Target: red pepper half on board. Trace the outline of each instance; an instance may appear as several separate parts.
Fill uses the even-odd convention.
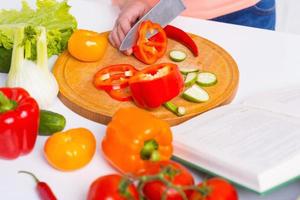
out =
[[[29,95],[24,89],[20,88],[0,88],[0,158],[10,159],[14,159],[23,154],[27,154],[33,149],[37,137],[39,121],[39,108],[37,102],[32,98]]]
[[[180,29],[171,25],[167,25],[164,29],[165,32],[168,38],[172,39],[178,42],[183,44],[184,45],[188,48],[190,49],[190,50],[196,58],[198,55],[198,48],[196,44],[193,40],[187,33]]]
[[[117,65],[112,65],[105,67],[101,69],[95,74],[93,82],[96,88],[108,91],[116,89],[124,88],[128,86],[128,79],[136,73],[138,71],[132,65],[128,64],[115,64]]]
[[[138,38],[137,42],[135,46],[133,46],[133,53],[136,58],[142,62],[146,64],[152,64],[154,63],[165,54],[167,47],[167,37],[164,31],[160,25],[155,23],[153,23],[150,21],[144,21],[140,26],[138,32]],[[150,34],[154,33],[157,32],[155,35],[148,39],[147,40],[147,35]]]
[[[132,96],[137,105],[144,108],[156,108],[160,106],[164,103],[170,100],[179,95],[182,90],[184,86],[182,75],[180,73],[177,65],[172,63],[163,63],[148,67],[139,72],[129,80],[129,85]]]

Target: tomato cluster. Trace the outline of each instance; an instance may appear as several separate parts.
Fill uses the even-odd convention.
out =
[[[148,169],[142,176],[132,180],[117,174],[108,175],[100,177],[91,184],[88,194],[88,200],[103,200],[107,199],[114,200],[129,200],[127,199],[136,200],[140,199],[155,200],[159,200],[163,199],[170,200],[182,200],[186,199],[191,200],[238,200],[237,192],[231,184],[225,180],[217,177],[206,180],[194,186],[194,179],[191,173],[183,166],[173,161],[163,161],[152,165]],[[137,185],[133,183],[137,181]]]

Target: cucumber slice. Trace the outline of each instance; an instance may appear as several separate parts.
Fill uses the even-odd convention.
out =
[[[205,87],[215,85],[217,82],[217,78],[215,74],[208,72],[200,72],[198,75],[196,82],[199,85]]]
[[[184,83],[186,87],[190,87],[192,85],[196,82],[198,76],[198,72],[191,72],[193,73],[188,73],[186,76]]]
[[[171,60],[175,61],[176,62],[180,62],[186,59],[187,56],[185,52],[177,50],[172,50],[174,51],[171,51],[169,55]]]
[[[198,102],[196,103],[204,102],[208,101],[210,97],[209,98],[209,94],[206,91],[196,84],[194,84],[183,93],[182,96],[184,99],[193,102]]]
[[[164,102],[164,106],[169,110],[178,116],[182,116],[186,114],[186,110],[185,107],[180,106],[176,106],[176,105],[170,102],[166,102],[165,104]]]
[[[180,67],[179,69],[182,74],[187,75],[189,73],[195,72],[199,72],[199,69],[195,68],[185,67]]]

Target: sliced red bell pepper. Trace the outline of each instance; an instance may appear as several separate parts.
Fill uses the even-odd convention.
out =
[[[27,154],[33,149],[37,137],[39,121],[39,108],[37,102],[32,98],[29,95],[24,89],[20,88],[0,88],[0,158],[9,159],[14,159],[23,154]]]
[[[130,92],[129,87],[125,87],[127,88],[118,89],[109,91],[106,92],[114,99],[120,101],[128,101],[132,100],[132,97]]]
[[[184,45],[188,48],[190,49],[190,50],[196,58],[198,55],[198,48],[196,44],[193,40],[187,33],[180,29],[171,25],[167,25],[164,29],[165,32],[168,38],[172,39],[178,42],[183,44]]]
[[[133,52],[134,56],[142,62],[146,64],[152,64],[154,63],[165,54],[167,47],[167,37],[164,31],[160,25],[155,23],[153,23],[150,21],[144,21],[140,26],[138,32],[138,38],[137,42],[135,46],[133,46]],[[152,33],[157,32],[155,35],[148,39],[147,40],[147,35]]]
[[[118,65],[114,65],[108,66],[98,71],[95,75],[93,81],[94,85],[96,88],[108,91],[127,87],[128,85],[128,79],[132,76],[137,72],[137,71],[138,70],[131,65],[127,64],[116,64]]]
[[[131,92],[133,98],[137,105],[144,108],[156,108],[160,106],[164,103],[170,100],[179,95],[182,90],[184,86],[182,75],[180,73],[177,65],[172,63],[163,63],[148,67],[138,73],[129,80],[129,85]]]

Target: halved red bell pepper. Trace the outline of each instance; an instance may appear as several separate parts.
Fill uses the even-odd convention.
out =
[[[167,37],[181,43],[186,46],[186,47],[190,49],[190,50],[196,58],[198,55],[198,48],[196,44],[193,40],[187,33],[180,29],[171,25],[167,25],[164,29],[165,33],[166,33]]]
[[[133,98],[137,105],[144,108],[156,108],[160,106],[164,103],[170,100],[179,95],[182,90],[184,86],[182,75],[180,73],[177,65],[172,63],[163,63],[148,67],[143,70],[139,72],[129,80],[129,85],[131,92]]]
[[[131,91],[130,93],[129,87],[125,87],[127,88],[118,89],[107,91],[108,94],[114,99],[120,101],[128,101],[132,100]]]
[[[132,66],[133,65],[127,64],[118,64],[109,66],[103,68],[96,73],[93,80],[94,85],[96,88],[108,91],[115,89],[117,89],[124,88],[128,86],[128,79],[132,76],[137,72],[137,69]]]
[[[27,154],[33,149],[37,137],[39,121],[39,108],[37,102],[32,98],[29,95],[24,89],[20,88],[0,88],[0,158],[10,159],[14,159],[23,154]]]
[[[134,56],[142,62],[146,64],[152,64],[154,63],[165,54],[167,47],[167,37],[163,29],[159,24],[153,23],[150,21],[144,21],[140,26],[138,32],[138,38],[137,42],[135,46],[133,46],[133,52]],[[150,34],[155,33],[153,32],[157,32],[155,35],[148,39],[147,40],[147,35]]]

